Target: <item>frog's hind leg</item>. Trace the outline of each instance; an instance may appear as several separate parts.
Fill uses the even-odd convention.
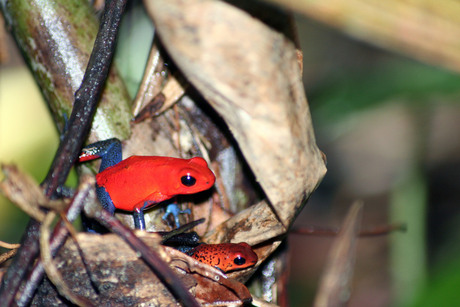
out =
[[[108,211],[113,216],[116,209],[108,193],[105,188],[100,186],[96,185],[96,193],[100,203],[104,209]],[[106,228],[93,219],[89,218],[83,212],[82,217],[82,224],[83,228],[86,232],[104,234],[110,232]]]
[[[115,209],[116,209],[114,205],[110,196],[104,187],[96,185],[96,193],[99,200],[102,205],[102,207],[113,215],[114,215]]]

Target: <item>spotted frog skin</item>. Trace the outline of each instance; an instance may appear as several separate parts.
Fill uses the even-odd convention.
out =
[[[243,242],[241,243],[202,244],[187,252],[191,257],[201,262],[220,269],[224,272],[227,272],[242,269],[255,265],[258,261],[258,257],[251,247],[251,246]]]

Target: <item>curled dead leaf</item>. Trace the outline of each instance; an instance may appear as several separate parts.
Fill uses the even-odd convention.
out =
[[[303,88],[295,43],[289,39],[290,35],[281,32],[256,18],[235,4],[210,0],[156,0],[144,2],[156,26],[161,39],[167,50],[187,79],[194,85],[226,122],[238,143],[257,180],[262,187],[281,222],[286,228],[291,224],[310,193],[314,190],[325,173],[325,168],[321,153],[316,146],[308,107]]]
[[[45,214],[40,207],[51,209],[58,211],[62,211],[66,205],[64,201],[60,201],[50,200],[45,197],[41,189],[33,178],[26,174],[19,171],[17,167],[13,165],[7,165],[2,165],[2,170],[5,175],[5,179],[0,184],[0,189],[7,198],[30,216],[39,221],[43,221],[45,217]]]
[[[326,171],[323,155],[316,145],[308,106],[301,79],[301,52],[297,49],[289,17],[283,13],[261,3],[228,2],[209,0],[150,0],[144,2],[165,48],[188,82],[192,84],[222,118],[230,130],[267,199],[237,213],[229,219],[205,234],[203,240],[208,243],[235,242],[246,242],[253,246],[257,245],[260,262],[267,258],[278,246],[311,194],[318,185]],[[245,282],[252,272],[234,272],[238,279]]]

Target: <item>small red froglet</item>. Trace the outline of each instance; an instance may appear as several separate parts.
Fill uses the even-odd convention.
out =
[[[220,269],[224,272],[247,268],[256,264],[258,260],[258,256],[247,243],[241,242],[243,243],[232,243],[210,244],[202,244],[192,249],[188,253],[188,255],[201,262]]]

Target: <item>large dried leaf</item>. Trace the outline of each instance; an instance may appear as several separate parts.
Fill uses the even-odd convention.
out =
[[[320,152],[316,146],[307,103],[303,90],[298,55],[294,42],[285,34],[273,28],[241,9],[225,2],[208,0],[151,0],[145,2],[162,41],[171,56],[185,76],[200,92],[223,118],[235,137],[246,159],[276,212],[284,227],[290,225],[308,197],[318,184],[326,171]],[[263,210],[270,210],[268,206]],[[267,231],[261,227],[260,231]]]
[[[39,221],[42,221],[45,217],[45,213],[43,212],[41,207],[48,208],[52,208],[55,210],[59,211],[64,209],[66,205],[63,201],[50,200],[46,198],[38,185],[32,177],[18,170],[17,166],[4,164],[6,165],[1,165],[1,169],[5,177],[0,183],[0,190],[10,201],[14,203],[26,213],[30,216]]]
[[[291,0],[268,0],[325,23],[362,40],[393,50],[432,64],[439,65],[451,70],[460,71],[460,46],[457,41],[460,34],[460,5],[458,1],[452,0],[401,1],[397,0],[386,1],[372,0],[351,0],[347,1],[333,0],[311,0],[307,1]]]

